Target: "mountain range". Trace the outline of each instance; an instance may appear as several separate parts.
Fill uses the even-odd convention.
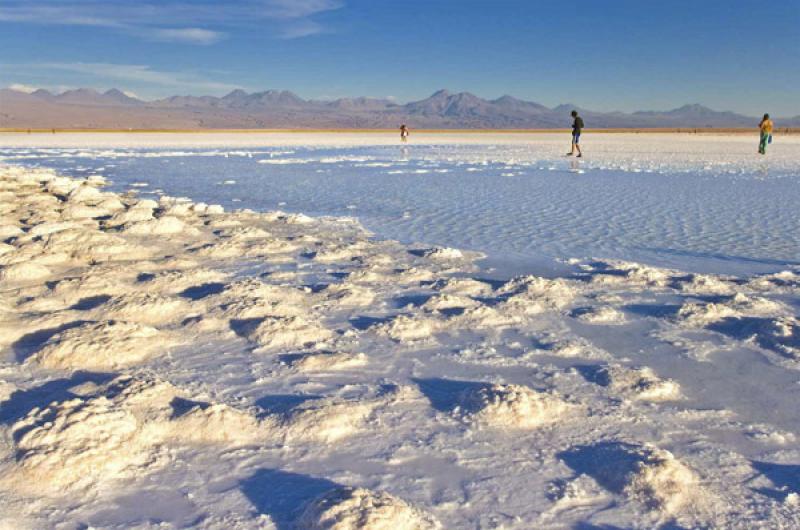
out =
[[[57,94],[41,89],[29,93],[8,88],[0,90],[0,128],[208,129],[259,128],[396,128],[401,122],[418,129],[533,129],[566,128],[571,124],[570,111],[577,108],[589,128],[753,128],[759,119],[726,111],[719,112],[697,104],[683,106],[669,111],[597,112],[567,104],[552,108],[506,95],[496,99],[487,100],[466,92],[455,93],[439,90],[426,99],[399,104],[387,99],[362,97],[327,100],[306,100],[289,91],[274,90],[252,93],[237,89],[222,97],[181,95],[150,101],[141,100],[115,88],[104,92],[83,88]],[[774,119],[777,127],[800,127],[800,116]]]

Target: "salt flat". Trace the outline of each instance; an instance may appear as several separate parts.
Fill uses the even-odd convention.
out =
[[[795,210],[799,201],[800,137],[777,137],[767,158],[755,157],[752,137],[679,134],[587,134],[584,140],[587,157],[581,160],[564,158],[565,134],[419,134],[410,145],[398,147],[394,135],[343,133],[278,133],[128,134],[0,135],[0,156],[10,162],[50,166],[77,177],[100,173],[112,179],[117,192],[135,186],[143,194],[166,193],[224,205],[264,210],[277,208],[314,215],[354,216],[380,237],[473,249],[488,253],[490,264],[506,272],[545,272],[556,269],[554,259],[597,257],[627,259],[699,272],[751,273],[772,272],[797,261],[800,244],[800,221]]]
[[[756,158],[751,138],[651,135],[586,135],[586,159],[564,159],[563,137],[553,136],[419,136],[406,148],[358,135],[258,136],[24,135],[0,137],[0,308],[0,428],[0,527],[201,528],[547,528],[627,527],[793,528],[800,524],[798,376],[800,346],[797,194],[800,164],[797,138],[777,138],[767,158]]]

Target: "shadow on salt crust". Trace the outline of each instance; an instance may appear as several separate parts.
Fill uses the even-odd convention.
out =
[[[563,452],[558,455],[565,463],[577,473],[589,475],[604,488],[615,494],[624,496],[648,508],[667,516],[674,515],[698,502],[704,496],[696,473],[668,452],[650,445],[637,445],[621,442],[611,441],[578,447]]]
[[[520,385],[506,385],[467,381],[461,381],[434,378],[414,380],[435,409],[450,414],[475,427],[511,429],[531,429],[557,421],[570,412],[575,406],[564,401],[556,394],[539,392]]]
[[[442,526],[431,516],[400,499],[384,492],[376,492],[362,488],[340,487],[324,494],[312,502],[305,510],[296,523],[297,530],[439,530]]]

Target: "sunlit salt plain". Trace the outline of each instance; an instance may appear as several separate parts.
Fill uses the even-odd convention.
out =
[[[398,146],[393,136],[339,134],[104,135],[33,135],[0,139],[0,158],[12,163],[53,167],[73,176],[101,174],[113,181],[115,190],[135,189],[144,195],[166,194],[222,204],[228,208],[278,209],[312,215],[354,216],[380,237],[478,250],[489,254],[490,262],[521,273],[552,267],[552,259],[597,257],[626,259],[695,271],[738,273],[775,271],[787,264],[797,264],[800,245],[800,153],[800,137],[777,138],[767,158],[756,157],[752,138],[739,136],[587,134],[584,160],[562,157],[569,147],[562,135],[485,134],[461,135],[423,135],[407,146]],[[29,143],[31,148],[2,147]]]
[[[754,138],[740,136],[585,134],[585,159],[566,158],[564,136],[553,134],[420,134],[401,147],[393,134],[0,135],[0,294],[0,429],[0,528],[384,529],[679,528],[796,528],[800,526],[800,155],[800,137],[776,137],[767,157],[758,157]]]

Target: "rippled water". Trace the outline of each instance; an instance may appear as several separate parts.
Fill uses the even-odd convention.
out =
[[[166,193],[224,205],[228,208],[279,209],[317,215],[355,215],[379,237],[481,250],[489,255],[491,264],[516,272],[548,270],[555,260],[576,257],[618,258],[689,270],[742,274],[783,269],[800,265],[800,175],[790,167],[778,172],[750,164],[717,164],[712,167],[678,154],[671,165],[640,155],[634,164],[606,157],[582,160],[543,157],[540,152],[519,146],[431,145],[406,148],[393,147],[216,149],[170,151],[161,149],[66,150],[62,149],[1,149],[0,153],[8,162],[53,167],[69,175],[102,174],[112,180],[114,189],[127,189],[136,184],[140,193]]]

